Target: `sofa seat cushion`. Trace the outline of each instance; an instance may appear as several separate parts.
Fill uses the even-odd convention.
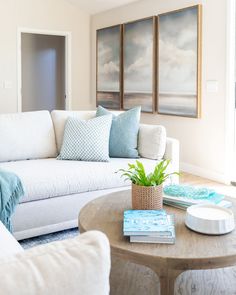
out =
[[[128,163],[134,163],[135,159],[114,158],[109,161],[111,162],[95,162],[56,160],[54,157],[49,159],[44,159],[12,162],[0,163],[0,168],[6,169],[15,173],[21,178],[26,192],[24,197],[22,198],[21,203],[26,202],[43,199],[91,191],[129,186],[129,182],[124,180],[119,173],[114,173],[121,168],[127,168]],[[144,165],[147,171],[153,170],[157,162],[153,160],[141,158],[140,160]]]

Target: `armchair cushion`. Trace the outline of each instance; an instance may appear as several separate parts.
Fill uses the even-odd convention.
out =
[[[81,235],[76,238],[52,243],[30,249],[24,252],[0,259],[0,282],[1,294],[14,295],[16,294],[21,295],[49,295],[53,294],[62,295],[68,294],[73,295],[109,295],[109,289],[110,255],[110,249],[108,240],[102,232],[92,231]]]

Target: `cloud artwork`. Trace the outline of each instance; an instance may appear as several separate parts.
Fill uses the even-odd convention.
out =
[[[126,24],[124,28],[124,108],[128,109],[138,105],[142,105],[142,110],[148,112],[153,112],[153,47],[154,37],[153,26],[154,18],[149,18],[147,19],[141,20]]]
[[[138,20],[119,25],[97,30],[97,104],[112,109],[123,109],[127,110],[136,106],[141,106],[142,111],[151,113],[156,111],[160,114],[183,116],[197,118],[200,116],[201,83],[201,25],[201,5],[196,5],[191,7],[185,8]],[[157,41],[155,34],[157,29]]]
[[[120,39],[121,30],[119,25],[117,26],[111,27],[103,29],[97,31],[97,104],[110,108],[119,109],[120,107],[120,52],[121,48]]]
[[[159,59],[158,63],[159,69],[158,73],[159,85],[159,90],[158,111],[161,113],[197,117],[197,81],[198,75],[197,71],[198,61],[198,6],[188,8],[165,14],[159,16]]]

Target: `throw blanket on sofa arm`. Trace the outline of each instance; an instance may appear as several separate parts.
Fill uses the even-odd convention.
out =
[[[24,190],[21,181],[17,175],[13,173],[0,169],[0,219],[2,222],[10,232],[12,232],[12,228],[11,217],[14,211],[16,206],[19,202],[20,198],[24,195]]]

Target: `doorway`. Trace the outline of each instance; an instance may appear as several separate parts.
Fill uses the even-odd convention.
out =
[[[24,30],[19,30],[18,40],[19,46],[18,58],[19,62],[18,75],[18,111],[33,111],[46,110],[51,111],[55,109],[60,110],[70,109],[69,68],[70,68],[69,55],[70,46],[69,33],[43,32]]]

